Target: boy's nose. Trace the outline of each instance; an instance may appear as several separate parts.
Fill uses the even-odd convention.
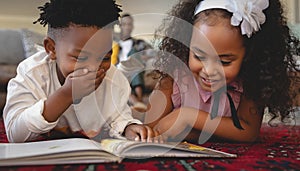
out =
[[[96,62],[92,63],[91,63],[86,66],[86,67],[90,72],[94,72],[98,71],[99,67],[100,67],[100,63]]]

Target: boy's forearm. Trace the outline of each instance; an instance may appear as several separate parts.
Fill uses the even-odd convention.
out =
[[[44,106],[43,115],[46,121],[51,122],[53,122],[57,120],[69,107],[73,102],[73,101],[72,97],[64,93],[64,92],[63,88],[60,88],[54,93],[50,96],[48,98],[45,102]]]

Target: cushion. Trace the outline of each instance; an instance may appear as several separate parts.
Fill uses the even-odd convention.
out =
[[[23,48],[22,37],[19,30],[5,29],[0,29],[0,63],[7,64],[16,64],[23,60],[25,56],[24,50]]]
[[[21,32],[23,43],[25,54],[25,58],[27,58],[36,53],[37,51],[38,53],[38,49],[36,45],[43,45],[43,42],[44,36],[38,33],[31,31],[27,29],[21,29]]]
[[[0,118],[2,116],[2,112],[6,102],[6,92],[0,92]]]
[[[7,65],[9,64],[0,64],[0,91],[6,91],[6,87],[9,80],[13,77],[15,77],[16,73],[16,71],[17,65],[11,64]]]
[[[293,33],[297,36],[298,36],[299,39],[300,37],[300,24],[296,24],[292,25],[289,25]]]

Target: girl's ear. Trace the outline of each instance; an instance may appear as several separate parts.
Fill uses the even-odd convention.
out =
[[[49,54],[51,59],[54,60],[56,59],[55,46],[55,41],[49,37],[47,36],[44,40],[44,46],[47,53],[48,54]]]

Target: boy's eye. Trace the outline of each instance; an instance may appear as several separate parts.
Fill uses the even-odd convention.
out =
[[[75,57],[77,61],[84,61],[88,59],[88,57],[86,56],[77,56],[79,57]]]
[[[105,61],[109,61],[111,59],[111,55],[113,54],[109,53],[107,54],[103,57],[100,57],[99,60]]]
[[[112,58],[108,57],[105,57],[104,56],[103,61],[108,61]]]

